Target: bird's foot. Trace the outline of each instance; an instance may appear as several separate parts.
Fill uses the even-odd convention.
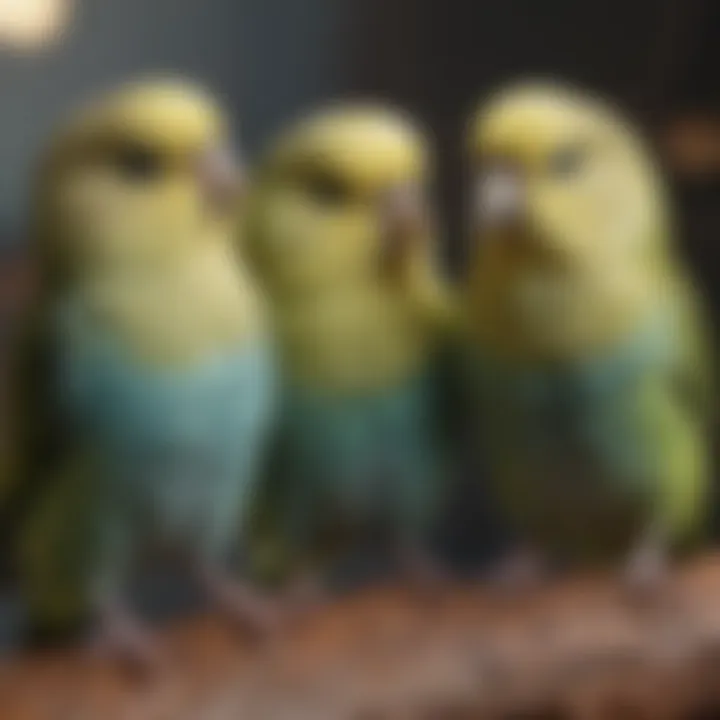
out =
[[[90,658],[98,660],[109,660],[117,662],[133,675],[146,679],[157,676],[163,670],[164,660],[152,631],[144,626],[142,622],[122,606],[113,603],[102,606],[99,610],[96,626],[87,642],[86,649]]]
[[[265,595],[247,582],[230,578],[223,574],[212,571],[203,570],[200,574],[203,587],[210,600],[228,621],[240,630],[260,638],[272,635],[279,629],[282,619],[282,613],[279,604],[272,598]]]
[[[530,548],[520,548],[511,553],[506,557],[502,559],[491,569],[486,578],[492,590],[496,591],[505,596],[510,595],[518,595],[536,590],[548,579],[549,571],[546,560],[539,552]]]
[[[398,557],[398,561],[401,575],[408,587],[416,592],[435,597],[451,582],[450,574],[440,561],[435,558],[432,553],[418,545],[412,544],[400,546]]]
[[[322,610],[329,603],[331,595],[320,575],[313,573],[303,573],[292,581],[285,593],[285,607],[287,615],[293,619],[310,615]]]
[[[623,586],[631,603],[644,605],[653,604],[666,594],[669,571],[669,564],[667,550],[664,542],[656,537],[645,538],[632,550],[623,570]]]

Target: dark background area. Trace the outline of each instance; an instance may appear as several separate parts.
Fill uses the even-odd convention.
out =
[[[462,258],[462,213],[464,173],[461,160],[463,129],[468,115],[483,97],[506,82],[523,77],[551,77],[565,79],[599,91],[615,101],[644,126],[651,139],[660,144],[678,120],[687,116],[706,118],[715,128],[715,151],[717,156],[717,124],[720,120],[720,4],[711,0],[548,0],[440,1],[436,0],[371,0],[365,7],[372,24],[363,31],[365,39],[360,43],[361,90],[387,97],[414,110],[432,131],[439,149],[439,186],[453,258]],[[714,239],[720,232],[720,168],[716,163],[711,173],[688,177],[669,173],[676,193],[685,246],[718,308],[718,244]]]
[[[463,169],[461,157],[463,131],[467,116],[484,96],[507,81],[526,76],[549,76],[570,80],[606,94],[638,119],[660,150],[671,147],[679,123],[689,124],[691,137],[700,134],[715,162],[680,164],[684,149],[663,154],[676,200],[683,247],[704,287],[716,319],[720,310],[720,82],[720,2],[713,0],[78,0],[66,36],[56,45],[23,54],[0,46],[0,276],[0,339],[4,338],[23,286],[22,248],[26,195],[34,160],[52,126],[67,110],[89,94],[137,74],[168,70],[188,75],[206,83],[223,97],[236,119],[236,134],[251,161],[276,128],[305,110],[336,97],[363,96],[389,100],[416,113],[435,137],[438,161],[438,194],[443,212],[447,255],[456,270],[462,265]],[[478,539],[475,505],[468,501],[457,517],[455,544]],[[0,361],[8,356],[3,342]]]

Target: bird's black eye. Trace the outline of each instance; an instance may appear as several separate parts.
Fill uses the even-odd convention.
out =
[[[133,181],[144,182],[152,181],[161,175],[163,170],[163,164],[162,159],[158,153],[139,145],[126,144],[117,148],[114,157],[114,161],[117,171],[125,178]]]
[[[352,193],[351,189],[345,181],[341,178],[325,171],[321,172],[307,173],[304,182],[307,192],[316,203],[326,206],[339,206],[349,201],[351,197]]]
[[[587,154],[584,146],[574,145],[560,148],[551,154],[548,161],[548,171],[551,176],[559,179],[572,177],[581,170],[585,161]]]

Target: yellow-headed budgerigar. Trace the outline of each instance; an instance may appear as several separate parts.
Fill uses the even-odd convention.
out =
[[[39,269],[41,288],[18,354],[13,455],[3,488],[7,509],[20,514],[19,567],[32,622],[43,631],[58,632],[90,619],[97,623],[97,637],[129,660],[148,661],[153,647],[125,600],[126,585],[138,556],[155,547],[178,550],[213,601],[238,621],[264,626],[271,618],[267,605],[247,583],[231,577],[227,557],[241,535],[255,488],[260,458],[273,414],[275,380],[263,305],[251,278],[237,258],[234,242],[239,183],[223,112],[203,89],[173,78],[133,83],[91,103],[58,132],[44,159],[35,196],[33,249]]]
[[[427,143],[412,121],[393,109],[367,104],[345,104],[318,111],[284,132],[261,163],[248,209],[247,249],[267,290],[277,331],[283,381],[280,428],[270,484],[272,512],[297,562],[317,566],[319,557],[344,547],[374,527],[388,534],[392,555],[413,578],[431,577],[428,542],[442,500],[445,468],[436,362],[453,323],[454,307],[439,265],[428,191],[430,161]]]
[[[467,316],[472,335],[474,377],[478,384],[485,452],[501,506],[524,546],[569,561],[610,561],[628,550],[628,580],[644,588],[661,577],[666,551],[697,536],[707,500],[710,366],[700,307],[673,240],[673,226],[659,173],[635,130],[607,104],[581,91],[555,84],[529,83],[504,90],[483,106],[472,122],[469,141],[470,164],[473,171],[473,256],[467,290]]]

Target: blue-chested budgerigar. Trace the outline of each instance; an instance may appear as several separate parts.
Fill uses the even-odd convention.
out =
[[[33,624],[54,632],[94,617],[99,637],[130,660],[148,660],[152,648],[125,599],[126,585],[138,556],[150,548],[172,548],[185,558],[210,597],[237,620],[261,625],[271,619],[266,606],[249,585],[229,575],[227,557],[242,534],[273,415],[275,379],[262,299],[236,252],[234,230],[239,184],[223,111],[204,90],[172,78],[132,83],[88,104],[57,133],[43,161],[36,188],[33,248],[40,275],[40,289],[17,359],[14,449],[3,489],[7,508],[20,513],[19,569]]]
[[[708,497],[708,438],[712,377],[700,303],[677,250],[667,198],[657,169],[636,131],[607,104],[579,90],[553,84],[529,83],[502,91],[480,109],[470,128],[469,159],[475,178],[473,197],[473,254],[467,290],[467,314],[472,341],[473,369],[482,409],[482,432],[493,484],[506,516],[524,545],[565,560],[609,562],[628,552],[628,578],[636,584],[659,579],[665,550],[684,545],[699,533]]]
[[[283,392],[279,435],[271,483],[273,513],[298,563],[318,566],[318,557],[349,547],[374,527],[387,534],[393,554],[415,578],[430,577],[428,540],[442,502],[446,463],[441,422],[437,360],[456,321],[452,298],[440,267],[429,198],[430,152],[424,137],[411,120],[395,110],[369,104],[340,104],[317,112],[297,122],[275,141],[258,169],[247,215],[247,249],[267,290],[278,336]]]

